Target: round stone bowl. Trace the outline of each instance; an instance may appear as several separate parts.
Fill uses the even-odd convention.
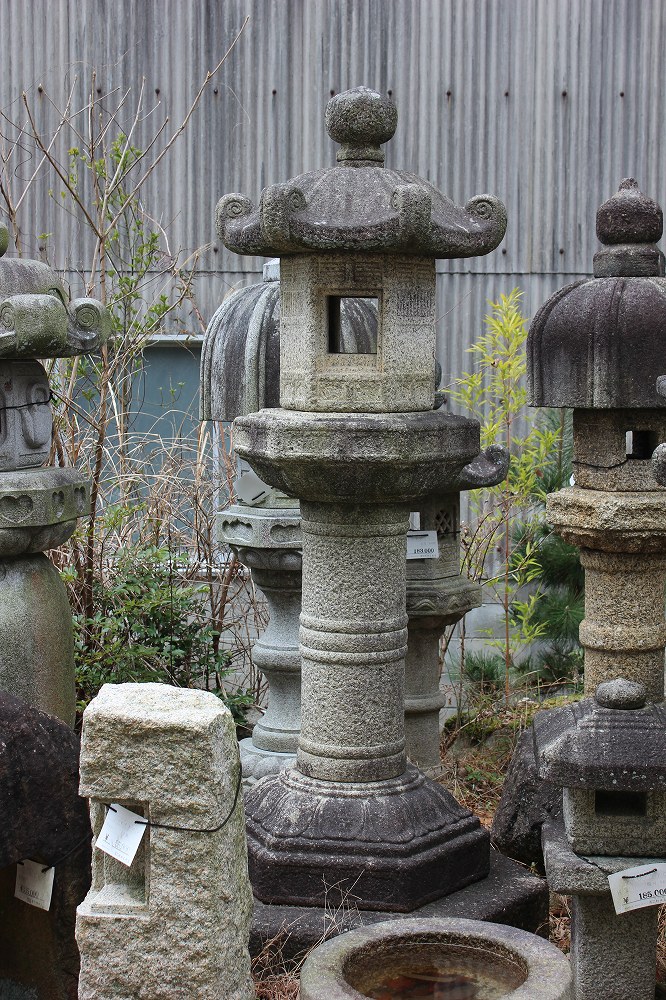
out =
[[[444,1000],[448,996],[484,1000],[571,1000],[571,972],[568,959],[553,945],[535,935],[508,926],[479,921],[450,918],[407,919],[385,921],[345,933],[315,948],[301,969],[301,1000],[363,1000],[368,997],[393,999],[411,996],[405,985],[412,973],[423,982],[441,975],[443,982],[430,996]]]

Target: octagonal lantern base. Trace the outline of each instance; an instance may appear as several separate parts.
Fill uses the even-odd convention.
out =
[[[266,779],[249,791],[245,803],[247,824],[250,876],[255,896],[263,902],[290,905],[321,906],[355,905],[362,909],[406,913],[487,876],[489,869],[489,836],[475,816],[458,804],[451,794],[411,766],[400,777],[384,781],[363,783],[323,781],[306,777],[294,767]]]

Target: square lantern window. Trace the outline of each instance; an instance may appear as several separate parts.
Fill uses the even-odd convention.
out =
[[[657,433],[651,430],[626,430],[626,458],[633,460],[650,460],[653,452],[659,443]]]
[[[645,817],[647,813],[647,792],[595,790],[595,812],[597,816],[614,817]]]
[[[379,297],[367,295],[355,296],[328,295],[327,299],[328,331],[328,354],[356,354],[377,355],[377,348],[380,301]],[[362,322],[357,321],[356,315],[362,313]]]

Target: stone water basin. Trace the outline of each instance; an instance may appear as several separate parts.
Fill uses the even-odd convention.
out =
[[[571,1000],[571,973],[568,959],[554,946],[535,935],[506,926],[471,920],[434,919],[399,919],[379,923],[343,934],[317,947],[303,965],[301,976],[301,1000],[460,1000]]]

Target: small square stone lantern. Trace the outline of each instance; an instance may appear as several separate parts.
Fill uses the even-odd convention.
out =
[[[580,855],[657,856],[666,855],[666,713],[663,707],[647,703],[643,685],[620,679],[601,683],[594,698],[534,716],[535,753],[540,778],[564,788],[563,814],[566,837],[573,851]]]
[[[611,1000],[654,1000],[658,911],[652,907],[616,915],[607,876],[666,858],[666,713],[663,706],[647,703],[645,685],[620,678],[600,684],[593,699],[535,715],[533,725],[535,756],[539,777],[563,788],[563,821],[543,826],[544,859],[550,890],[573,896],[571,953],[575,1000],[594,1000],[601,995]]]
[[[281,405],[236,419],[234,447],[264,481],[301,501],[303,548],[303,592],[300,632],[302,667],[302,722],[296,766],[265,778],[248,792],[246,803],[250,871],[255,895],[264,902],[324,906],[351,893],[361,908],[409,912],[487,875],[490,843],[476,818],[406,761],[404,726],[404,663],[407,644],[406,581],[406,531],[417,500],[458,491],[463,471],[480,453],[478,422],[435,410],[435,259],[480,256],[499,246],[507,221],[503,205],[490,195],[474,198],[461,209],[422,178],[383,166],[383,144],[393,136],[397,120],[396,106],[375,92],[360,87],[332,98],[325,113],[328,132],[340,145],[337,168],[305,174],[263,191],[258,209],[237,193],[222,198],[217,209],[218,233],[225,246],[238,253],[281,257]],[[348,300],[371,299],[377,310],[376,351],[348,350],[342,317]]]

